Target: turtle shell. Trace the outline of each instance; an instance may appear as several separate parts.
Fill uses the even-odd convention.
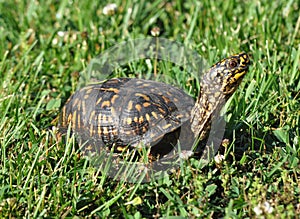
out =
[[[114,78],[101,83],[89,85],[75,92],[69,99],[63,108],[61,116],[60,125],[62,132],[66,132],[70,123],[72,132],[76,134],[82,142],[87,142],[97,147],[113,147],[115,144],[120,150],[129,145],[133,147],[153,146],[167,134],[172,132],[177,129],[186,121],[190,119],[191,111],[195,104],[193,98],[188,95],[181,90],[173,86],[159,82],[141,79],[121,78]]]

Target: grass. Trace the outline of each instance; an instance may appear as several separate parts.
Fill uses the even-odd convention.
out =
[[[237,0],[215,1],[204,0],[200,2],[174,0],[168,3],[158,0],[151,4],[147,1],[115,1],[119,8],[114,15],[108,16],[102,13],[103,7],[110,2],[98,1],[24,1],[15,0],[6,2],[0,1],[0,145],[0,216],[6,218],[35,217],[114,217],[135,218],[158,217],[215,218],[221,217],[228,218],[292,218],[300,214],[300,155],[299,111],[300,85],[300,23],[299,12],[300,6],[298,1],[241,1]],[[251,54],[253,64],[242,84],[228,104],[226,132],[224,138],[229,139],[228,145],[221,148],[219,153],[225,155],[225,160],[220,163],[212,162],[201,170],[197,169],[198,161],[194,159],[188,160],[178,172],[157,181],[136,184],[114,181],[103,175],[85,159],[78,156],[73,137],[65,144],[56,140],[55,132],[56,118],[66,100],[77,88],[80,73],[86,69],[91,59],[122,41],[151,35],[151,29],[157,26],[161,28],[159,36],[180,42],[196,51],[211,64],[224,57],[243,50]],[[178,79],[178,85],[195,97],[198,88],[195,83],[186,83],[186,79],[180,68],[160,61],[157,66],[158,74],[166,74]],[[141,78],[143,73],[152,72],[142,60],[130,63],[115,74]]]

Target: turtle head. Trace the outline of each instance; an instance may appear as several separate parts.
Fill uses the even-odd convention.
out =
[[[213,65],[207,72],[202,75],[200,87],[200,92],[196,103],[192,111],[191,120],[191,128],[195,136],[199,136],[201,140],[206,137],[207,131],[206,131],[211,121],[210,118],[215,112],[219,112],[220,109],[237,88],[240,83],[247,72],[250,65],[250,59],[246,53],[242,52],[243,53],[236,54],[222,60]]]
[[[217,93],[221,92],[227,99],[234,93],[238,86],[241,82],[244,76],[248,71],[250,65],[250,61],[249,57],[246,53],[242,52],[243,53],[236,54],[222,60],[213,65],[204,76],[202,83],[204,88],[204,92],[212,93],[216,92]]]

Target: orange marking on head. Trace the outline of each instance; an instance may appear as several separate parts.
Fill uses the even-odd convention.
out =
[[[126,147],[119,146],[115,149],[120,152],[121,152],[125,151]]]
[[[241,62],[244,62],[245,60],[243,56],[241,56],[240,59]]]

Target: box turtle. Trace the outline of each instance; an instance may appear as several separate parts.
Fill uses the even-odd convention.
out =
[[[190,133],[195,137],[203,137],[209,130],[212,114],[217,111],[234,92],[247,72],[250,62],[248,55],[244,52],[224,59],[216,63],[203,74],[200,84],[200,91],[196,102],[182,90],[164,83],[147,80],[131,78],[113,78],[100,83],[89,85],[75,92],[68,100],[62,110],[60,118],[60,131],[65,134],[70,126],[72,132],[77,136],[81,143],[86,143],[84,149],[88,151],[98,151],[102,148],[114,149],[114,151],[119,152],[129,148],[141,148],[145,146],[153,148],[149,153],[162,156],[170,151],[162,142],[175,141],[181,126],[187,122],[190,124]]]

